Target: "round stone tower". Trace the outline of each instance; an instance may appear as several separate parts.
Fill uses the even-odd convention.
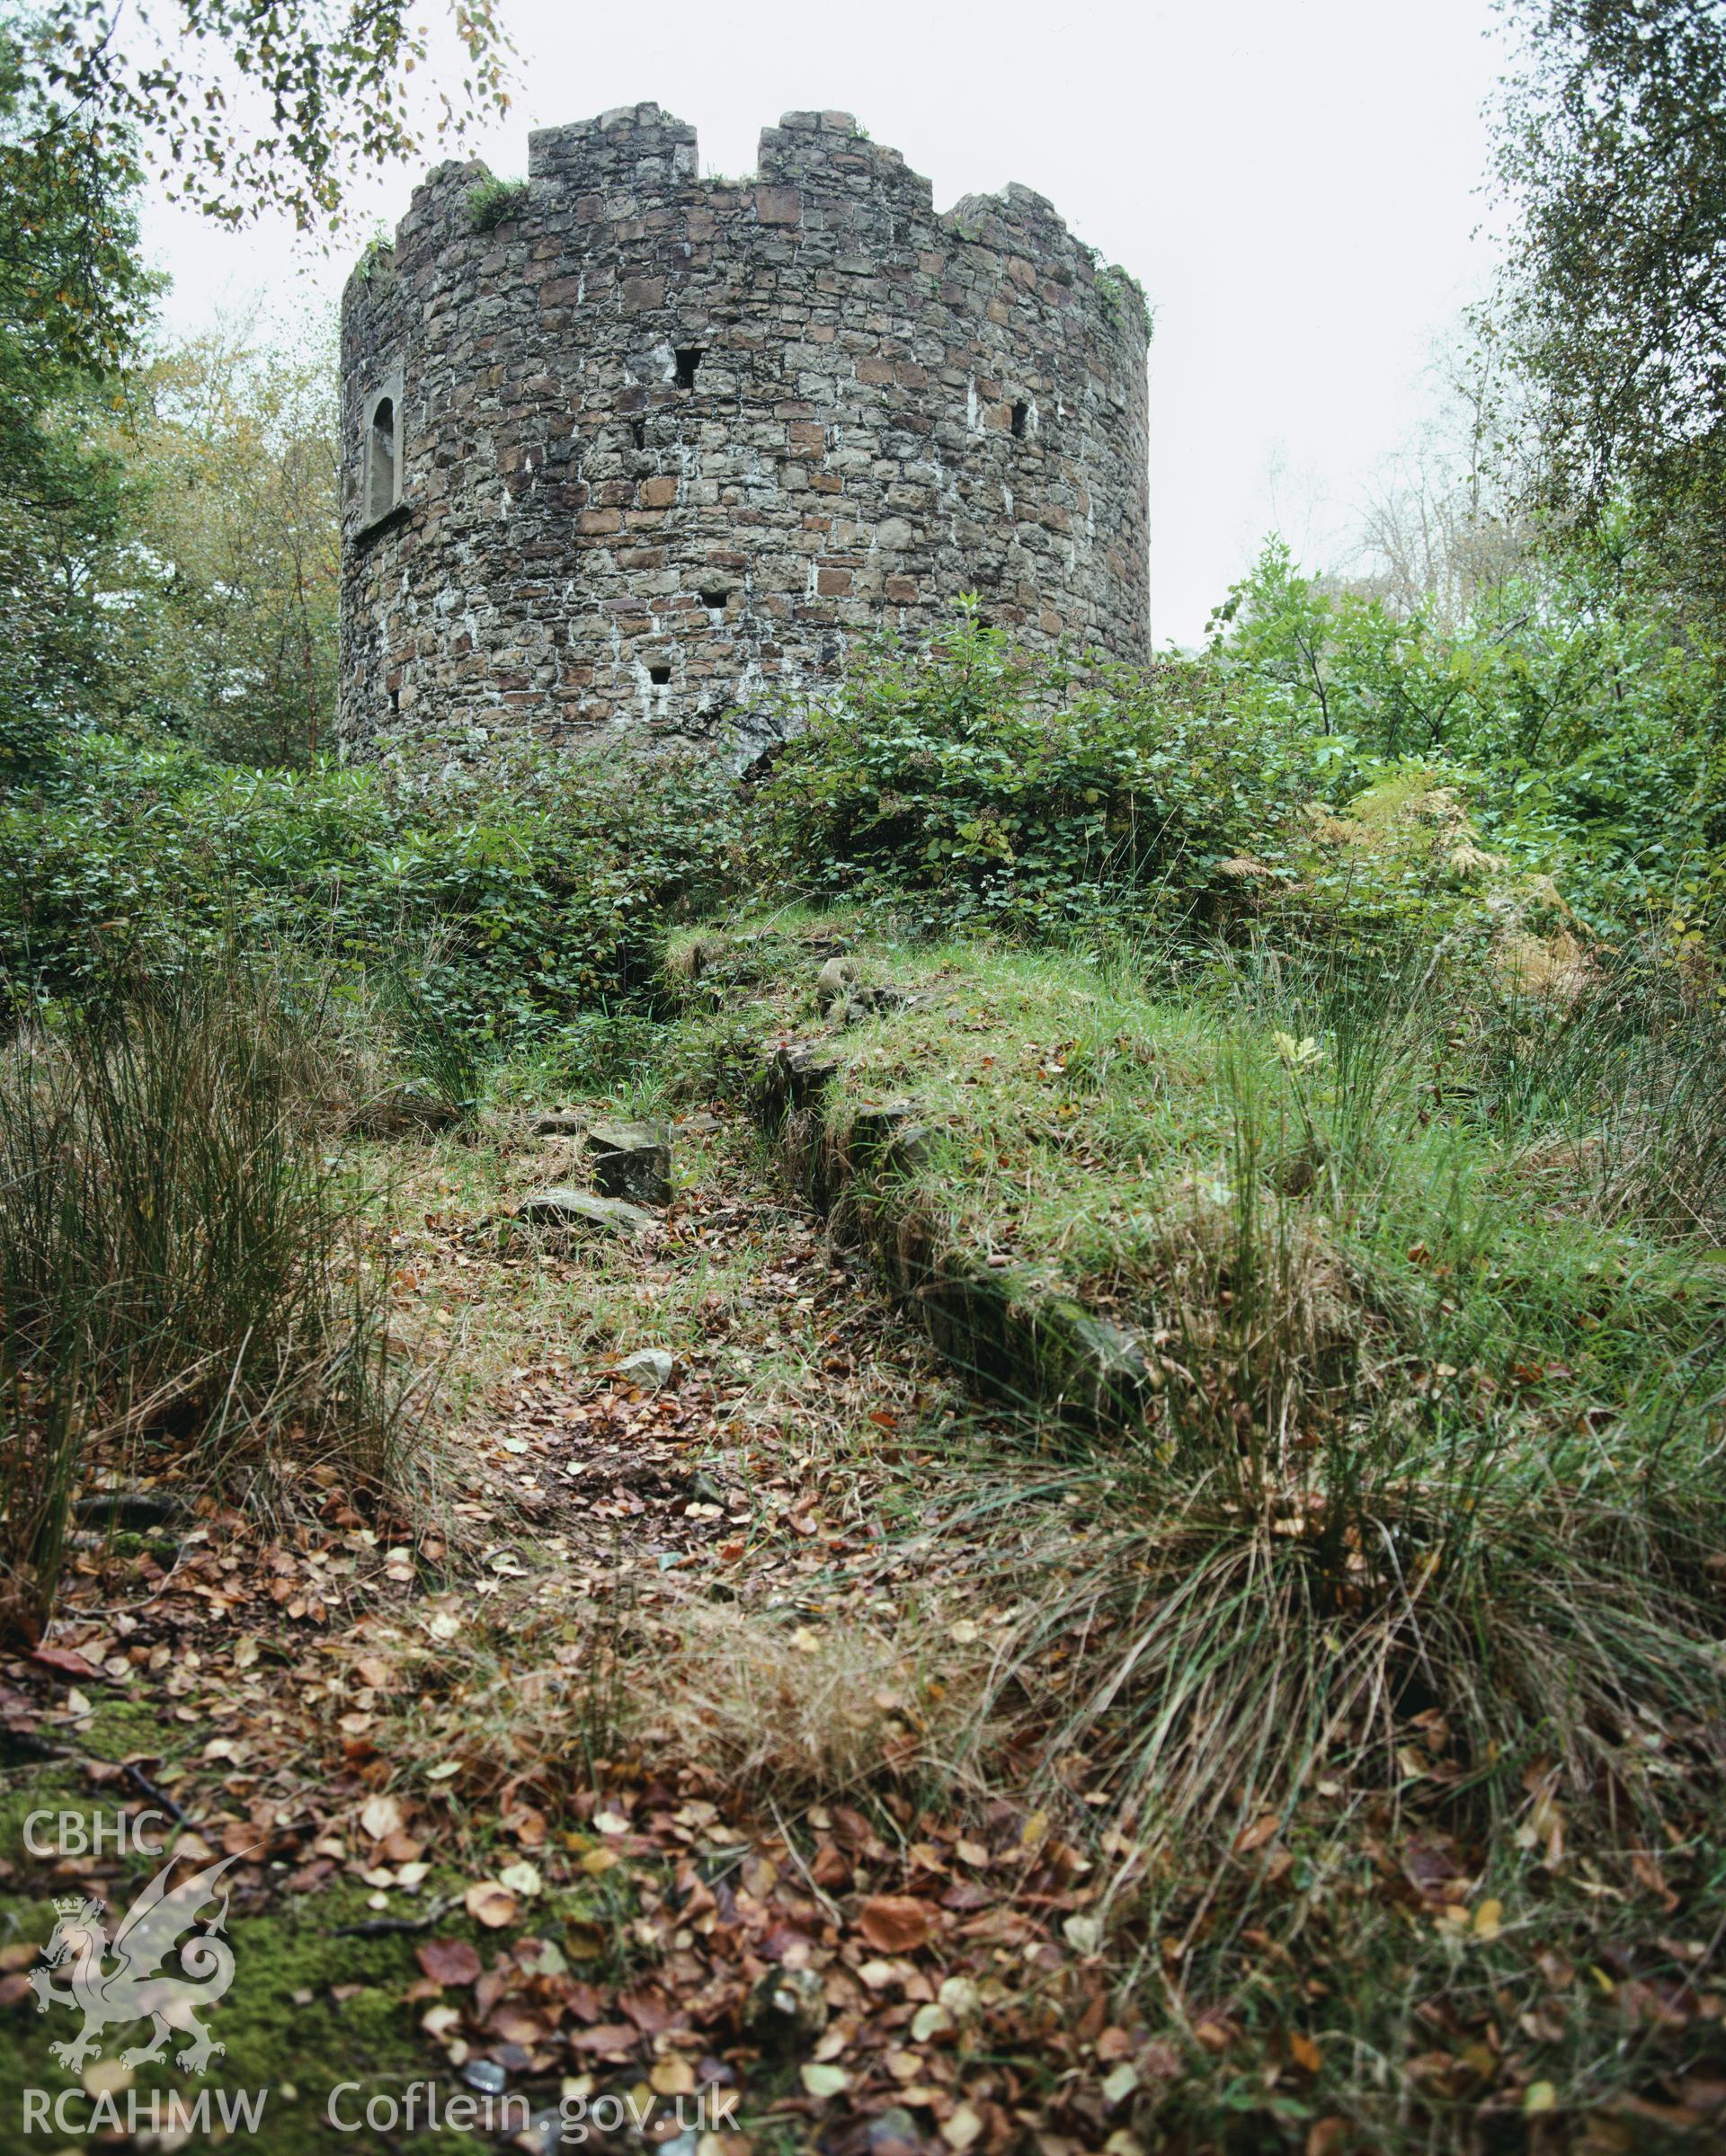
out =
[[[418,189],[391,246],[376,247],[349,281],[343,302],[342,736],[358,751],[397,746],[418,763],[468,755],[503,736],[574,743],[711,742],[743,759],[783,732],[786,690],[817,689],[859,634],[938,628],[963,592],[1020,637],[1137,663],[1148,658],[1146,313],[1137,287],[1072,236],[1048,201],[1019,185],[934,213],[930,185],[841,113],[791,113],[762,135],[755,178],[701,179],[694,129],[645,103],[532,136],[526,185],[502,186],[480,164],[444,164]]]

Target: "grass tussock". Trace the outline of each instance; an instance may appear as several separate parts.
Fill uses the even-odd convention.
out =
[[[1717,1850],[1726,1814],[1726,1029],[1716,998],[1658,949],[1600,950],[1544,986],[1491,964],[1490,936],[1035,953],[875,940],[847,918],[790,921],[710,961],[717,1038],[753,991],[757,1037],[805,1040],[839,1068],[822,1108],[839,1144],[860,1107],[903,1101],[927,1135],[875,1198],[1027,1291],[1070,1294],[1137,1339],[1150,1374],[1143,1420],[1107,1433],[1053,1430],[1028,1369],[1019,1442],[950,1465],[946,1504],[883,1555],[887,1566],[964,1579],[995,1619],[965,1730],[943,1739],[947,1801],[985,1794],[1046,1807],[1096,1859],[1116,2006],[1167,2035],[1170,2080],[1121,2109],[1136,2146],[1233,2149],[1641,2149],[1709,2107],[1719,2069],[1718,1994],[1704,1981],[1726,1920]],[[846,946],[864,984],[902,991],[848,1025],[823,1024],[812,995],[816,967]],[[999,1335],[979,1333],[974,1374],[1000,1397]],[[1562,2123],[1545,2142],[1522,2115],[1551,2109]]]
[[[1007,1728],[982,1730],[1000,1674],[994,1637],[929,1598],[900,1609],[880,1597],[871,1613],[848,1610],[842,1621],[799,1620],[794,1612],[744,1608],[694,1597],[664,1582],[645,1595],[628,1584],[566,1610],[555,1639],[521,1616],[473,1628],[414,1656],[417,1682],[453,1703],[476,1777],[538,1776],[559,1788],[600,1781],[620,1762],[675,1759],[696,1766],[745,1799],[796,1811],[814,1803],[910,1790],[942,1800],[986,1790],[972,1770],[1010,1735]],[[392,1730],[390,1753],[398,1761],[434,1766],[449,1745],[411,1710]]]
[[[214,1482],[267,1471],[289,1446],[298,1458],[341,1448],[364,1475],[386,1470],[390,1432],[382,1292],[362,1250],[360,1220],[368,1198],[321,1142],[310,1105],[325,1093],[324,1014],[289,981],[232,966],[143,985],[134,996],[17,1035],[0,1059],[0,1355],[8,1409],[0,1476],[8,1596],[22,1610],[44,1610],[59,1565],[72,1489],[97,1444],[119,1447],[144,1470],[170,1451]]]
[[[1508,991],[1471,945],[1440,942],[1108,955],[872,945],[841,920],[822,933],[852,942],[864,981],[891,980],[911,1000],[823,1042],[841,1066],[827,1112],[841,1122],[863,1101],[909,1098],[932,1135],[904,1199],[943,1222],[948,1245],[1073,1294],[1138,1336],[1154,1389],[1141,1429],[1077,1451],[1063,1476],[980,1490],[968,1466],[951,1517],[991,1543],[1014,1621],[976,1709],[980,1745],[1018,1727],[1014,1758],[1088,1756],[1124,1811],[1194,1853],[1223,1851],[1260,1814],[1293,1817],[1318,1779],[1397,1806],[1412,1786],[1512,1832],[1537,1804],[1588,1813],[1604,1860],[1661,1837],[1685,1842],[1723,1762],[1720,1457],[1726,1437],[1726,1278],[1713,1246],[1726,1185],[1726,1034],[1718,1009],[1655,954],[1603,956],[1561,998]],[[807,927],[789,924],[778,973],[743,946],[778,1027],[814,1031]]]
[[[654,1740],[672,1743],[683,1755],[712,1760],[731,1783],[791,1805],[859,1794],[893,1782],[950,1788],[963,1777],[959,1762],[976,1743],[989,1690],[991,1656],[970,1625],[955,1628],[932,1610],[884,1610],[877,1619],[811,1627],[711,1605],[688,1609],[675,1627],[675,1688],[653,1715]]]

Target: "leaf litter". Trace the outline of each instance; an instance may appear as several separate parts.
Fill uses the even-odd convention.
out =
[[[1650,1921],[1615,1921],[1585,1963],[1560,1924],[1533,1955],[1538,1981],[1506,1987],[1471,1969],[1535,1918],[1482,1884],[1482,1854],[1419,1808],[1316,1782],[1353,1859],[1345,1877],[1303,1823],[1250,1807],[1232,1842],[1234,1893],[1149,1891],[1173,1861],[1149,1823],[1111,1807],[1101,1759],[1063,1761],[1053,1788],[1023,1755],[965,1761],[941,1704],[987,1666],[1008,1621],[983,1526],[952,1525],[950,1460],[974,1414],[806,1217],[763,1184],[742,1134],[709,1115],[720,1163],[638,1247],[589,1255],[489,1243],[472,1210],[448,1204],[391,1239],[405,1337],[481,1324],[529,1276],[565,1317],[536,1316],[524,1353],[443,1433],[440,1501],[413,1515],[315,1463],[273,1517],[200,1497],[173,1551],[79,1549],[50,1638],[0,1665],[0,1727],[14,1744],[70,1757],[111,1800],[168,1808],[185,1856],[236,1855],[235,1906],[361,1892],[367,1926],[411,1933],[419,1973],[400,1999],[436,2067],[476,2087],[481,2066],[542,2102],[619,2090],[669,2115],[678,2098],[724,2092],[736,2124],[703,2143],[703,2156],[799,2143],[844,2156],[1033,2148],[1048,2156],[1215,2146],[1183,2122],[1182,2087],[1232,2071],[1255,2144],[1332,2156],[1375,2146],[1366,2124],[1323,2100],[1337,2036],[1325,2027],[1326,1970],[1371,1905],[1381,1925],[1441,1937],[1466,1977],[1413,2001],[1406,2099],[1436,2121],[1549,2120],[1557,2097],[1539,2062],[1563,2043],[1579,1986],[1608,1992],[1649,2063],[1642,2087],[1561,2145],[1603,2156],[1655,2134],[1707,2137],[1726,2116],[1726,2072],[1711,2041],[1726,2011],[1712,1942],[1659,1929],[1679,1911],[1662,1850],[1640,1852],[1632,1877]],[[784,1696],[740,1708],[698,1681],[772,1638]],[[673,1376],[655,1389],[621,1373],[627,1313],[676,1331]],[[1548,1763],[1526,1771],[1528,1845],[1552,1872],[1567,1860]],[[107,1703],[142,1710],[166,1735],[104,1760],[84,1742]],[[788,1743],[778,1728],[829,1661],[843,1726]],[[1446,1746],[1437,1712],[1411,1735],[1410,1782],[1442,1792]],[[0,2010],[26,2009],[28,1954],[0,1950]],[[1256,1914],[1277,1897],[1299,1907],[1300,1961]],[[62,1856],[53,1877],[100,1889],[113,1860]],[[923,1661],[901,1650],[906,1613],[916,1613]],[[1629,1912],[1624,1889],[1596,1877],[1593,1897]],[[687,1667],[693,1708],[666,1714]],[[613,1338],[575,1320],[599,1302]]]

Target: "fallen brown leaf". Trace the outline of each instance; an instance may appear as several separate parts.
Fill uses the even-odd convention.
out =
[[[925,1943],[935,1929],[937,1912],[927,1903],[911,1895],[878,1895],[867,1898],[859,1908],[859,1927],[867,1941],[880,1952],[893,1954],[910,1953]]]
[[[467,1984],[475,1981],[481,1973],[482,1965],[479,1955],[470,1942],[458,1939],[423,1941],[417,1948],[417,1959],[425,1975],[440,1984]]]
[[[490,1929],[501,1929],[513,1922],[520,1911],[516,1896],[496,1881],[487,1880],[472,1885],[465,1893],[464,1903],[468,1913],[477,1921]]]

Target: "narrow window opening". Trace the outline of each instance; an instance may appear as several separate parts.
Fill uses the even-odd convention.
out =
[[[703,589],[699,594],[702,604],[711,609],[720,609],[725,607],[730,595],[728,590],[722,588]]]
[[[643,450],[646,445],[646,423],[645,419],[637,418],[632,423],[633,447],[637,450]]]
[[[671,666],[666,663],[656,663],[649,666],[648,670],[649,681],[655,686],[662,686],[669,684],[672,675]]]
[[[1026,401],[1015,401],[1011,407],[1010,425],[1013,438],[1022,439],[1026,437],[1028,414],[1028,406]]]
[[[705,355],[705,348],[690,347],[677,350],[675,353],[675,386],[681,389],[692,389],[696,383],[697,371]]]
[[[367,512],[369,520],[375,520],[387,514],[396,502],[397,443],[394,400],[387,396],[380,398],[373,411],[368,441],[367,478]]]

